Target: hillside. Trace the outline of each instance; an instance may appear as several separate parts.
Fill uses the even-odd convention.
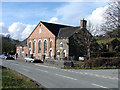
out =
[[[103,44],[102,43],[104,44],[109,43],[115,39],[118,39],[120,42],[120,38],[106,38],[108,39],[103,39],[97,40],[98,45],[99,44]]]
[[[16,45],[21,42],[18,40],[12,39],[12,38],[1,35],[0,36],[0,37],[2,41],[1,40],[2,44],[1,43],[2,47],[2,54],[8,54],[6,53],[11,54],[15,54],[16,50]]]

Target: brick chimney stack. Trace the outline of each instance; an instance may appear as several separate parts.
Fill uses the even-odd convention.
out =
[[[87,22],[88,21],[84,20],[84,17],[82,21],[81,19],[81,28],[86,28]]]

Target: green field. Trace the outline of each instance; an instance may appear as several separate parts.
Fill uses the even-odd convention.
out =
[[[42,87],[38,84],[30,79],[20,74],[5,68],[2,68],[2,89],[11,88],[37,88],[41,89]]]

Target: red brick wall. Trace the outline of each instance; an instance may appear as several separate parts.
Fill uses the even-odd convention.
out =
[[[50,44],[50,40],[52,40],[53,41],[52,46],[52,56],[56,55],[55,54],[55,38],[54,34],[53,34],[41,23],[39,23],[35,29],[28,38],[27,41],[27,46],[29,47],[29,43],[31,40],[31,51],[34,57],[38,58],[42,58],[41,57],[44,53],[44,40],[47,40],[47,52],[46,56],[49,57]],[[42,40],[41,45],[41,54],[38,53],[38,41],[41,39]],[[36,52],[34,55],[33,50],[33,41],[36,40]],[[41,24],[41,33],[39,33],[39,30]],[[27,49],[29,50],[29,48]]]
[[[22,56],[22,57],[26,56],[27,53],[28,55],[28,49],[25,45],[24,48],[24,52],[22,52],[22,46],[18,46],[16,47],[16,53],[18,53],[18,56]],[[19,52],[17,52],[18,51],[19,49]]]

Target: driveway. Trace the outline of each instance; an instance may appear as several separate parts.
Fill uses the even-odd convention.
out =
[[[91,88],[91,90],[92,90],[96,88],[105,88],[105,90],[111,88],[118,88],[118,69],[106,70],[78,70],[62,69],[54,67],[48,66],[46,66],[42,64],[38,63],[34,63],[22,62],[11,60],[0,60],[1,61],[2,61],[1,65],[2,65],[18,72],[38,82],[47,88],[78,88],[82,90],[84,89],[82,88],[89,88],[86,90],[90,90],[88,89]]]

